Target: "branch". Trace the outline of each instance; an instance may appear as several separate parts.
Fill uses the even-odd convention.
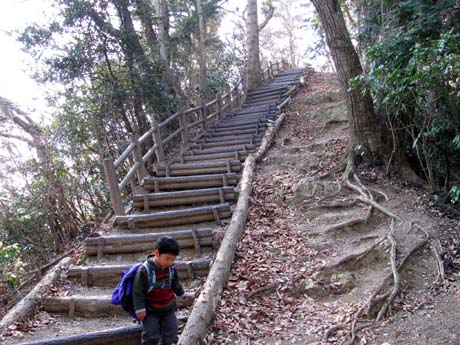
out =
[[[266,26],[272,17],[273,17],[275,8],[274,7],[271,0],[268,0],[266,4],[267,4],[268,8],[266,14],[266,16],[264,20],[259,26],[258,31],[259,29],[259,32],[263,30]]]
[[[20,141],[24,142],[33,147],[34,147],[34,142],[31,140],[25,137],[19,135],[15,135],[10,133],[1,133],[0,131],[0,137],[2,137],[8,139],[16,139]]]

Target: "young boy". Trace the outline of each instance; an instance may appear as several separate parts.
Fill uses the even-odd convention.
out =
[[[146,256],[150,272],[155,272],[156,278],[156,283],[149,293],[148,288],[148,274],[146,269],[143,265],[139,267],[134,281],[133,290],[133,300],[137,318],[142,321],[143,326],[142,339],[142,345],[158,345],[161,339],[161,345],[168,345],[172,344],[176,337],[178,332],[178,326],[175,314],[176,308],[176,296],[186,298],[184,291],[180,283],[177,271],[173,264],[179,252],[179,244],[175,239],[168,237],[163,237],[158,240],[153,255]],[[169,277],[172,272],[172,279]]]

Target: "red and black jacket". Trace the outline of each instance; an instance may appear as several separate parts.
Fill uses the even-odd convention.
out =
[[[174,265],[170,268],[163,269],[155,263],[153,255],[149,255],[146,261],[150,272],[155,272],[155,284],[149,290],[149,279],[147,269],[142,264],[138,270],[134,281],[133,290],[133,302],[136,313],[144,311],[160,314],[168,312],[176,309],[176,296],[180,296],[184,295],[184,290],[180,283],[177,271]]]

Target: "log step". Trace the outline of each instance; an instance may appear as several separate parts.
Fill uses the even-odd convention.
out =
[[[259,115],[252,117],[240,116],[230,117],[225,120],[226,121],[219,122],[219,127],[222,128],[230,128],[232,127],[244,125],[258,123],[258,122],[263,123],[268,123],[274,121],[274,117],[275,116],[264,113],[266,114]]]
[[[257,107],[255,106],[270,105],[271,107],[275,107],[277,106],[281,103],[279,99],[271,101],[262,101],[264,100],[258,101],[249,101],[245,102],[242,107],[243,109]]]
[[[79,280],[83,286],[114,287],[120,279],[122,272],[131,268],[134,264],[126,264],[122,265],[89,266],[82,266],[72,267],[68,269],[68,278],[75,280]],[[210,263],[210,259],[197,259],[199,260],[187,261],[176,261],[175,264],[180,280],[183,281],[207,276],[209,271]]]
[[[191,176],[165,177],[148,177],[144,178],[142,185],[145,190],[150,190],[157,192],[168,190],[172,190],[200,188],[220,187],[225,186],[236,186],[238,182],[236,173],[227,173],[225,174],[197,175]]]
[[[66,314],[72,318],[75,316],[90,318],[95,318],[110,315],[110,316],[117,315],[128,315],[120,306],[111,304],[111,295],[93,296],[88,296],[74,295],[76,296],[54,297],[44,297],[41,301],[44,311],[56,314]],[[187,306],[177,302],[178,309]]]
[[[194,248],[199,255],[201,255],[202,247],[215,247],[217,240],[215,233],[211,228],[203,228],[201,229],[192,229],[140,234],[112,235],[108,236],[92,237],[86,238],[84,242],[86,255],[91,256],[97,255],[99,259],[105,254],[137,253],[142,252],[151,251],[159,238],[167,236],[175,238],[178,242],[181,249]]]
[[[244,129],[237,129],[239,128],[228,130],[211,130],[202,136],[202,138],[219,137],[226,137],[239,136],[241,137],[247,135],[257,135],[265,132],[265,128],[252,127],[254,128]]]
[[[133,198],[133,207],[147,211],[151,208],[166,206],[172,206],[187,205],[201,203],[223,203],[236,200],[237,194],[234,187],[223,187],[219,188],[213,188],[189,190],[169,192],[152,193],[135,195]],[[200,156],[193,156],[190,158],[198,157]]]
[[[195,154],[196,155],[190,155],[180,156],[174,160],[176,162],[184,164],[194,162],[216,161],[229,160],[233,159],[240,160],[242,163],[246,159],[249,153],[245,150],[236,150],[232,151],[225,152],[212,154],[199,155]]]
[[[36,341],[25,343],[21,343],[21,345],[99,345],[139,345],[141,342],[142,325],[137,325],[135,326],[131,326],[115,328],[102,331],[80,334]]]
[[[197,207],[178,210],[174,210],[148,214],[120,216],[116,216],[114,219],[113,224],[121,228],[133,230],[133,231],[137,228],[150,228],[170,226],[189,224],[214,221],[221,225],[221,219],[229,218],[231,214],[230,204],[226,203],[217,205]]]
[[[234,123],[230,122],[224,123],[226,122],[219,122],[219,123],[215,125],[210,127],[211,130],[226,130],[236,128],[245,128],[262,127],[266,127],[269,120],[265,118],[261,119],[260,119],[245,121],[239,121]]]
[[[241,145],[249,144],[252,145],[256,145],[260,144],[262,140],[260,137],[245,139],[238,139],[230,141],[220,142],[207,142],[205,143],[201,142],[190,145],[192,149],[203,149],[214,148],[223,146],[225,147]]]
[[[238,146],[222,147],[218,147],[210,149],[205,149],[201,150],[197,149],[192,149],[184,153],[184,156],[205,155],[210,154],[212,154],[240,151],[246,151],[250,153],[254,153],[256,149],[255,145],[240,145]]]
[[[208,162],[200,163],[178,164],[167,165],[163,164],[155,166],[156,174],[159,177],[164,176],[168,177],[175,176],[187,176],[191,175],[214,174],[232,173],[241,171],[241,162],[238,160],[227,160],[225,161]]]
[[[243,135],[237,136],[239,135],[227,136],[206,137],[203,137],[199,140],[196,142],[201,143],[213,143],[220,142],[218,143],[226,142],[230,142],[236,140],[251,139],[260,138],[260,140],[263,136],[262,132],[258,134],[248,135]]]

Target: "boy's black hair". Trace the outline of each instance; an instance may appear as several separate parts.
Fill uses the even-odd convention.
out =
[[[172,254],[176,256],[179,254],[179,246],[178,241],[171,237],[161,237],[157,242],[155,248],[156,249],[158,249],[160,255],[163,254]]]

